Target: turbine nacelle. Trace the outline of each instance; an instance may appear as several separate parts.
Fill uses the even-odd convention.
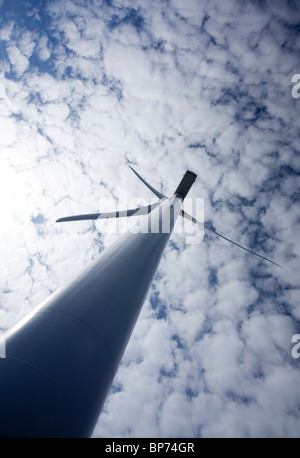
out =
[[[188,170],[187,170],[181,181],[178,186],[174,193],[174,195],[178,195],[180,197],[184,200],[190,189],[198,176],[195,173]]]

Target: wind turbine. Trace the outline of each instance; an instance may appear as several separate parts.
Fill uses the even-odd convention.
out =
[[[130,231],[124,234],[98,256],[74,279],[60,288],[5,334],[6,356],[0,360],[0,437],[91,437],[97,421],[154,276],[178,215],[198,224],[203,224],[180,208],[197,175],[190,171],[186,172],[170,199],[154,188],[133,169],[138,178],[159,198],[158,202],[141,207],[122,211],[71,216],[60,219],[56,222],[104,219],[118,217],[142,215],[139,232],[134,233]],[[230,240],[204,225],[209,231],[270,262],[276,263]]]

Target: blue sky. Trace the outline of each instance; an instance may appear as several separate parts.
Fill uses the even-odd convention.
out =
[[[55,219],[66,215],[110,210],[109,202],[117,202],[119,189],[126,190],[130,199],[138,197],[150,200],[152,196],[126,166],[131,163],[154,187],[169,195],[173,192],[187,168],[199,175],[189,195],[205,199],[205,221],[222,234],[276,261],[285,268],[279,269],[209,234],[197,245],[187,245],[182,234],[174,234],[165,254],[94,432],[94,437],[299,437],[300,419],[300,360],[291,357],[292,335],[300,333],[299,285],[299,137],[300,101],[292,96],[292,76],[299,73],[300,9],[297,1],[153,1],[131,0],[92,1],[82,0],[36,1],[0,0],[0,168],[1,208],[0,330],[8,329],[59,286],[66,282],[119,235],[110,232],[106,222],[55,225]]]

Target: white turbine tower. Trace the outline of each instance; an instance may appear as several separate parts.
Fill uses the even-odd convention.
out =
[[[0,358],[0,437],[87,437],[91,436],[141,309],[178,215],[182,216],[198,224],[202,224],[181,209],[181,205],[196,178],[196,174],[187,171],[171,198],[165,196],[150,185],[132,169],[142,181],[159,199],[157,203],[125,211],[72,216],[60,219],[59,222],[143,215],[139,232],[124,234],[94,260],[74,279],[60,288],[6,334],[6,358]],[[273,263],[268,259],[249,250],[217,233],[216,234],[244,249]]]

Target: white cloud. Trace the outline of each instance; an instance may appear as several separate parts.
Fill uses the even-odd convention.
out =
[[[13,28],[14,24],[11,20],[11,22],[8,22],[3,25],[0,30],[0,39],[4,41],[9,41]]]
[[[36,50],[39,58],[40,60],[45,61],[49,59],[51,55],[51,46],[49,46],[49,41],[46,35],[42,35],[39,40],[37,44]]]
[[[19,76],[23,74],[27,68],[29,64],[28,58],[23,54],[21,53],[20,49],[16,46],[9,44],[7,47],[7,51],[10,63],[12,67],[12,70],[16,72]]]
[[[16,138],[17,126],[17,125],[14,119],[6,117],[2,117],[1,122],[1,131],[2,129],[1,136],[1,144],[2,146],[6,146],[14,143]]]
[[[29,31],[25,31],[22,35],[18,42],[19,47],[21,52],[27,57],[30,57],[36,45],[36,38],[35,34],[34,34]]]

